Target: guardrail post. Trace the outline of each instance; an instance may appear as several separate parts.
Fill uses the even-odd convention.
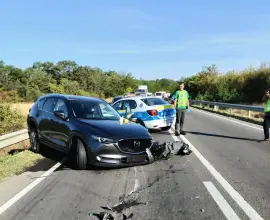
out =
[[[230,116],[232,113],[232,108],[230,108],[229,110]]]
[[[218,111],[219,107],[218,109],[218,106],[215,105],[214,108],[215,111]]]
[[[248,118],[251,118],[251,111],[248,111]]]

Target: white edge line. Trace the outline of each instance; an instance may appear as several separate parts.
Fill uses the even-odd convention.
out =
[[[133,190],[130,191],[129,195],[130,195],[138,189],[139,185],[139,180],[137,178],[137,170],[135,166],[134,168],[135,180]]]
[[[252,128],[262,131],[264,129],[256,127],[251,125],[249,125],[245,123],[239,122],[235,120],[233,120],[229,118],[222,116],[224,117],[215,114],[213,113],[206,112],[202,110],[199,110],[195,108],[192,109],[196,109],[195,111],[201,112],[201,113],[213,116],[214,117],[229,121],[239,124]]]
[[[180,137],[185,143],[189,144],[190,147],[193,152],[202,163],[209,171],[221,185],[235,201],[249,217],[253,220],[263,220],[263,218],[253,209],[249,203],[245,201],[245,200],[223,177],[210,163],[210,162],[206,160],[202,154],[183,136],[181,134]],[[174,136],[172,130],[170,130],[171,136],[172,136],[174,140],[179,140],[178,137]]]
[[[214,185],[212,182],[203,182],[208,191],[215,201],[225,216],[228,220],[241,220],[231,207],[225,199]]]
[[[52,173],[64,163],[67,159],[66,157],[59,162],[57,163],[52,167],[44,173],[37,179],[30,184],[18,193],[4,204],[0,207],[0,215],[2,214],[9,208],[19,200],[42,181]]]

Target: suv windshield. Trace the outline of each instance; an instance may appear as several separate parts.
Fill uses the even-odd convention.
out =
[[[161,96],[163,94],[159,93],[156,93],[156,96]]]
[[[86,119],[103,120],[120,120],[120,116],[117,111],[112,108],[108,103],[95,101],[91,100],[72,100],[71,102],[71,106],[73,110],[74,114],[76,118]]]
[[[163,105],[170,104],[162,99],[158,98],[144,98],[146,99],[141,99],[147,106],[162,105]]]

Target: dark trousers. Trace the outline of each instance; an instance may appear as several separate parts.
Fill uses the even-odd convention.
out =
[[[176,114],[175,130],[175,132],[179,132],[178,133],[182,131],[183,131],[183,127],[185,118],[185,114],[186,110],[183,110],[177,109]]]
[[[266,112],[268,113],[265,113],[263,125],[264,131],[265,139],[269,139],[269,129],[270,117],[270,113]]]

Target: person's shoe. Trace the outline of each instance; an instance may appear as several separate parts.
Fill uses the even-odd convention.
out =
[[[269,142],[269,139],[263,139],[265,140],[258,141],[261,142]]]
[[[180,133],[179,132],[175,132],[175,136],[180,136]]]
[[[185,135],[186,135],[186,132],[185,131],[181,131],[180,134]]]

